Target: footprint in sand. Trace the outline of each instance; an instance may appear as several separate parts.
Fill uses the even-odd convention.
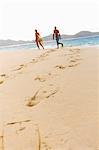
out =
[[[55,68],[61,69],[65,69],[67,67],[64,65],[56,65]]]
[[[26,127],[22,127],[20,128],[16,131],[17,133],[26,129]]]
[[[31,107],[37,105],[39,102],[37,98],[37,93],[38,95],[39,89],[33,96],[26,99],[26,106]]]
[[[0,84],[3,84],[4,82],[4,80],[0,80]]]
[[[70,62],[76,62],[76,58],[75,60],[70,60]]]
[[[30,122],[31,120],[28,119],[26,120],[14,121],[6,123],[6,126],[18,124]]]
[[[53,74],[49,73],[48,74],[40,75],[37,76],[33,79],[36,80],[37,80],[41,82],[44,82]]]
[[[1,74],[0,77],[0,84],[3,84],[4,83],[6,76],[7,78],[6,74]]]
[[[42,87],[42,89],[36,91],[35,94],[31,97],[26,98],[25,102],[26,100],[26,106],[31,107],[36,105],[42,101],[42,100],[47,99],[53,96],[57,93],[59,89],[53,86],[44,86],[46,87]]]
[[[2,77],[6,77],[6,74],[1,74],[0,76]]]
[[[69,60],[68,68],[69,67],[75,67],[79,65],[80,64],[79,60],[81,59],[73,59]]]
[[[37,80],[41,82],[45,82],[46,80],[47,79],[43,76],[39,75],[33,79],[36,80]]]
[[[68,56],[69,56],[68,60],[68,64],[67,67],[75,67],[79,65],[80,63],[81,58],[80,57],[80,49],[70,49],[69,52]]]
[[[42,54],[38,57],[38,61],[42,61],[45,60],[45,59],[48,55],[47,51],[46,53]]]
[[[76,63],[78,64],[71,64],[67,66],[69,67],[74,67],[79,65],[81,63]]]
[[[44,150],[52,150],[52,147],[48,146],[48,144],[46,142],[42,142],[41,144],[41,148]]]
[[[29,62],[34,64],[42,60],[44,60],[44,58],[48,56],[48,55],[47,51],[46,53],[42,54],[36,58],[33,58],[31,62]]]
[[[18,71],[24,68],[25,67],[27,66],[23,64],[21,64],[21,66],[20,64],[18,68],[13,70],[14,71]]]
[[[58,88],[52,87],[47,87],[43,89],[42,89],[40,97],[43,99],[43,98],[47,98],[47,99],[53,96],[58,92]]]
[[[43,57],[41,58],[46,57],[48,56],[48,55],[47,51],[46,53],[45,53],[39,56],[41,57],[39,58]]]
[[[38,59],[34,59],[36,58],[32,59],[33,60],[29,63],[37,63],[38,61]]]

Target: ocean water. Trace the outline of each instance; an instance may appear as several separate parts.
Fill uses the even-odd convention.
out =
[[[71,46],[69,47],[74,46],[88,46],[99,45],[99,36],[94,36],[92,37],[83,37],[79,38],[67,39],[61,39],[60,42],[64,42],[63,43],[66,48],[67,45],[67,47]],[[0,50],[15,50],[19,49],[17,50],[22,49],[28,49],[26,50],[33,49],[37,49],[36,44],[32,43],[29,43],[25,44],[14,45],[6,46],[2,46],[1,45]],[[51,41],[44,42],[44,47],[47,48],[56,48],[56,42],[55,40],[51,40]]]

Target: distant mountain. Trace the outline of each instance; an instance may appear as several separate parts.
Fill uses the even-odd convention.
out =
[[[43,37],[44,42],[45,41],[49,41],[53,40],[53,35],[51,33],[50,35]]]
[[[32,41],[24,41],[20,40],[18,41],[7,39],[9,40],[0,40],[0,46],[4,46],[17,45],[21,44],[32,43]]]
[[[77,37],[75,38],[80,37],[81,37],[94,36],[99,35],[99,32],[95,32],[85,31],[81,31],[74,35],[74,37]]]
[[[77,38],[82,37],[95,36],[99,36],[99,32],[95,32],[85,31],[81,31],[79,32],[74,35],[67,35],[65,34],[61,35],[61,38],[63,39],[66,38],[64,39]],[[43,38],[43,39],[47,41],[50,40],[52,40],[52,34],[50,35]]]
[[[99,32],[95,32],[85,31],[81,31],[79,32],[74,35],[67,35],[65,34],[61,35],[62,40],[64,37],[64,39],[77,38],[82,37],[95,36],[99,36]],[[23,44],[32,43],[35,41],[24,41],[22,40],[16,41],[8,39],[9,40],[0,40],[0,46],[5,46],[14,45]],[[51,33],[50,35],[43,37],[44,42],[45,41],[50,41],[54,39],[52,39],[53,37]]]

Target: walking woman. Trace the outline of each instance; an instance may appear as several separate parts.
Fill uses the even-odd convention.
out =
[[[40,44],[41,46],[44,50],[43,41],[38,31],[35,29],[35,41],[38,48],[39,50],[40,48]]]

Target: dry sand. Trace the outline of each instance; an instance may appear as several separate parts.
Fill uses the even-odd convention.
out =
[[[99,47],[71,47],[69,48],[56,49],[42,50],[30,50],[4,51],[0,51],[0,150],[99,150],[99,130],[98,126],[99,116],[99,102],[98,104],[99,94]]]

